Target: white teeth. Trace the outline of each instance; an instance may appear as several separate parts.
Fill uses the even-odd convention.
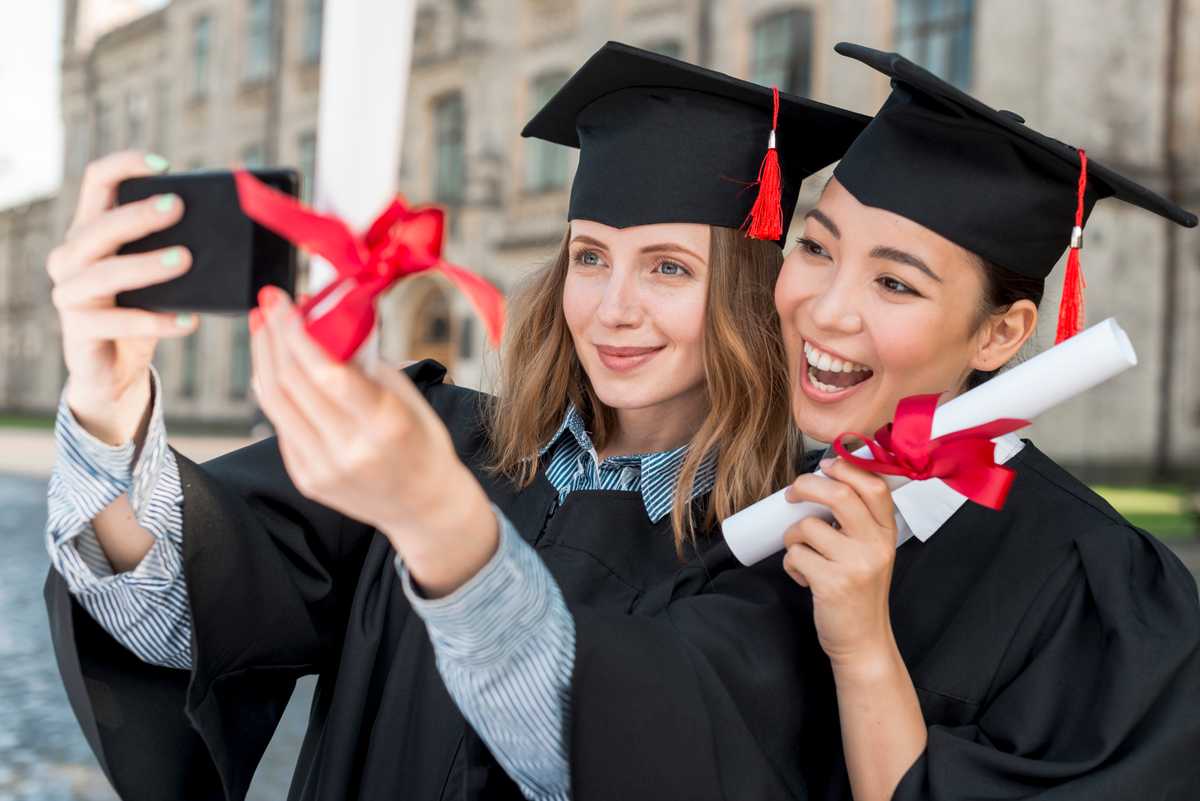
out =
[[[809,343],[804,342],[804,351],[807,363],[818,370],[845,373],[870,371],[869,367],[840,359],[817,349]]]

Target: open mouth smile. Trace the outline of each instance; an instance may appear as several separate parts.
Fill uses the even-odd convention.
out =
[[[873,370],[867,366],[836,356],[821,349],[806,340],[804,346],[805,361],[801,377],[801,385],[806,394],[815,400],[826,402],[842,399],[855,391],[873,376]]]

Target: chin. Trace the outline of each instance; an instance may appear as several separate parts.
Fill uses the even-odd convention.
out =
[[[670,393],[665,393],[660,383],[656,386],[638,386],[644,382],[633,382],[628,386],[619,386],[614,382],[593,382],[593,388],[599,400],[606,406],[615,410],[624,410],[646,408],[663,402],[671,397]]]
[[[873,422],[877,415],[867,405],[850,399],[844,404],[823,405],[812,401],[800,394],[794,394],[792,402],[792,415],[794,422],[805,438],[828,444],[832,444],[837,437],[844,434],[857,433],[872,436],[881,423]]]

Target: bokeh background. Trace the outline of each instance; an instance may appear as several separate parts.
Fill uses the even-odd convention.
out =
[[[396,187],[413,201],[441,203],[451,215],[447,256],[507,288],[550,255],[562,236],[575,153],[518,137],[524,122],[604,40],[620,40],[870,114],[889,91],[884,78],[833,53],[833,43],[846,39],[901,52],[994,105],[1020,113],[1035,128],[1073,144],[1190,209],[1200,209],[1200,0],[412,0],[417,3],[412,65]],[[323,21],[327,3],[358,0],[81,0],[27,3],[0,1],[0,550],[0,799],[111,799],[67,706],[50,653],[39,589],[47,566],[43,545],[45,481],[54,459],[51,418],[65,377],[43,261],[68,224],[85,164],[99,155],[130,146],[163,153],[177,169],[278,164],[299,168],[309,198],[316,169]],[[1036,422],[1032,435],[1043,448],[1096,486],[1128,516],[1171,544],[1195,572],[1200,566],[1200,232],[1180,230],[1140,210],[1106,202],[1091,216],[1083,256],[1091,321],[1114,315],[1131,334],[1142,360],[1139,368]],[[248,339],[244,318],[209,316],[193,337],[163,344],[157,355],[173,443],[194,458],[221,453],[264,433],[249,387]],[[487,387],[495,359],[466,303],[439,279],[421,277],[400,283],[383,302],[379,345],[385,359],[436,357],[449,366],[458,384]],[[310,688],[300,689],[254,787],[252,798],[283,798]],[[1048,281],[1047,310],[1056,305],[1062,266]],[[803,211],[824,181],[810,179],[799,207]],[[1046,347],[1053,338],[1052,321],[1034,347]]]

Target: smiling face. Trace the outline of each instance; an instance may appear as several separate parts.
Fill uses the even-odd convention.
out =
[[[995,370],[1008,361],[1030,334],[1036,321],[1036,308],[1027,300],[993,314],[984,314],[985,273],[978,259],[955,243],[897,214],[861,204],[835,179],[829,182],[816,207],[807,214],[801,239],[786,259],[775,292],[792,377],[792,406],[794,421],[805,434],[827,443],[846,431],[870,434],[893,417],[898,400],[910,395],[958,391],[973,370]]]
[[[703,346],[711,229],[707,225],[678,223],[645,225],[620,229],[581,219],[571,222],[569,249],[570,261],[563,289],[563,312],[581,364],[601,402],[617,410],[655,410],[656,414],[677,415],[681,405],[690,419],[704,402]]]

